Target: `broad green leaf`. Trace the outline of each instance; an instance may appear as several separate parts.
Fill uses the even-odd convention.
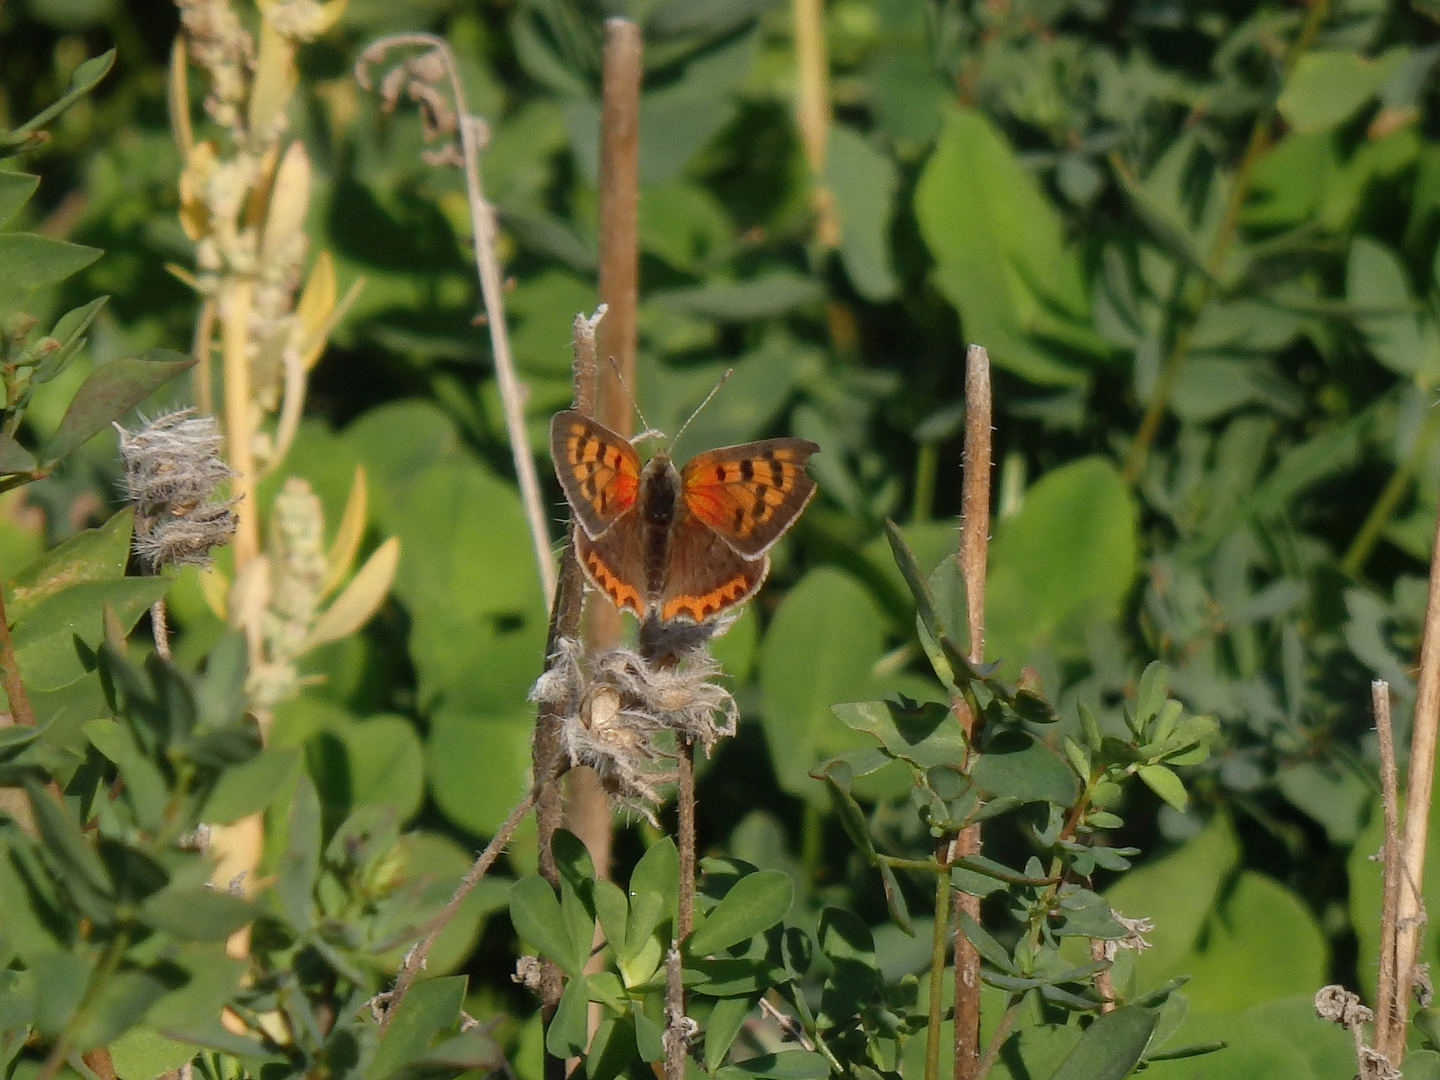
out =
[[[1063,333],[1066,324],[1089,322],[1089,300],[1076,251],[1065,244],[1063,224],[1034,177],[1019,164],[1011,147],[980,112],[956,108],[947,115],[941,137],[923,171],[915,195],[915,213],[922,236],[936,263],[935,284],[961,315],[965,339],[985,344],[995,365],[1042,384],[1059,385],[1082,383],[1086,376],[1067,352],[1037,342],[1034,334]]]
[[[69,1023],[84,996],[91,978],[91,965],[85,956],[72,952],[53,952],[32,957],[30,962],[35,984],[35,1026],[42,1035],[53,1038]]]
[[[199,1051],[198,1046],[169,1038],[147,1026],[132,1028],[109,1045],[112,1062],[120,1080],[153,1080],[165,1073],[179,1068],[192,1061]]]
[[[1188,803],[1188,795],[1180,778],[1170,769],[1163,765],[1148,765],[1139,767],[1138,774],[1142,781],[1174,809],[1183,812]]]
[[[167,991],[166,981],[158,974],[147,970],[133,969],[119,971],[101,983],[92,997],[87,998],[81,1017],[73,1036],[77,1050],[84,1052],[108,1044],[139,1022],[146,1013]]]
[[[123,577],[130,548],[134,510],[128,507],[111,516],[102,526],[81,531],[55,547],[21,571],[5,584],[5,606],[12,623],[21,623],[41,600],[79,582]]]
[[[535,874],[517,880],[510,890],[510,917],[518,935],[569,974],[578,974],[583,967],[590,943],[581,951],[575,950],[559,901],[549,883]]]
[[[726,894],[692,933],[687,945],[688,954],[698,957],[712,954],[744,941],[780,922],[789,911],[794,899],[794,886],[789,876],[783,872],[762,870],[742,877]]]
[[[320,869],[322,837],[321,808],[315,786],[308,774],[301,771],[289,809],[286,847],[280,858],[275,888],[284,916],[299,933],[307,932],[312,928],[316,906],[314,892]]]
[[[809,779],[809,771],[818,759],[869,742],[837,724],[830,710],[834,702],[874,697],[879,689],[869,673],[884,650],[885,618],[868,592],[850,575],[829,567],[810,571],[789,591],[774,614],[761,646],[759,681],[762,694],[762,721],[780,784],[788,793],[819,802],[825,793]]]
[[[301,763],[300,750],[292,747],[270,747],[243,764],[224,771],[205,804],[202,814],[203,820],[210,823],[229,823],[265,809],[278,797],[290,790]]]
[[[164,813],[171,795],[164,775],[138,744],[129,725],[107,718],[94,719],[85,725],[85,734],[96,748],[118,767],[125,784],[123,797],[135,810],[139,824],[147,830],[158,831],[163,824]]]
[[[452,1077],[470,1072],[487,1074],[499,1071],[507,1063],[491,1038],[477,1030],[469,1030],[447,1039],[406,1062],[389,1075],[390,1080],[430,1080],[435,1077]]]
[[[704,1026],[704,1050],[703,1059],[705,1068],[712,1072],[720,1066],[754,1005],[749,997],[731,997],[715,1001]]]
[[[164,596],[171,579],[156,577],[85,581],[71,586],[39,603],[14,630],[15,653],[26,687],[39,691],[58,690],[94,669],[94,655],[104,637],[102,612],[107,605],[114,613],[123,631],[128,632],[155,601]]]
[[[364,1074],[365,1080],[384,1080],[404,1064],[422,1053],[437,1034],[452,1027],[458,1019],[466,991],[467,981],[464,975],[424,980],[413,985],[399,1004]]]
[[[52,464],[84,444],[129,410],[143,402],[163,384],[194,365],[194,360],[171,350],[154,348],[137,358],[120,358],[101,365],[91,372],[74,396],[59,424],[40,456],[45,465]]]
[[[659,912],[654,916],[657,920],[665,915],[674,918],[679,877],[678,853],[672,838],[666,835],[658,842],[649,846],[632,871],[629,886],[629,894],[632,912],[638,912],[644,896],[648,894],[660,897],[662,906]],[[631,930],[638,931],[639,924],[632,921]]]
[[[847,727],[873,735],[891,755],[909,761],[923,769],[944,764],[959,765],[965,758],[966,741],[958,720],[948,707],[934,703],[924,703],[910,709],[893,702],[857,702],[837,704],[833,708],[834,713]]]
[[[183,940],[205,942],[224,942],[233,932],[255,919],[256,909],[241,897],[207,887],[170,887],[145,900],[140,912],[143,922]]]
[[[73,890],[87,890],[104,897],[111,895],[113,886],[108,872],[90,843],[81,832],[69,808],[60,803],[53,794],[28,779],[25,785],[40,836],[47,853],[59,868],[64,884]]]
[[[890,235],[894,212],[894,201],[899,182],[897,166],[873,142],[848,125],[836,123],[831,127],[826,152],[824,180],[833,197],[841,235],[840,255],[846,272],[859,294],[875,303],[892,299],[900,288],[893,266]]]
[[[492,834],[525,793],[530,760],[535,708],[518,702],[510,715],[496,716],[440,708],[430,717],[430,732],[425,747],[425,763],[432,796],[446,817],[474,834]]]
[[[1373,60],[1353,50],[1314,50],[1301,53],[1277,103],[1278,109],[1289,125],[1302,132],[1331,128],[1345,121],[1373,96],[1407,58],[1408,48],[1396,48]]]
[[[975,784],[990,796],[1011,798],[1024,802],[1047,801],[1063,806],[1070,806],[1078,794],[1078,782],[1069,766],[1028,732],[1011,731],[999,734],[987,745],[972,768],[971,777]]]
[[[611,881],[602,879],[594,881],[594,900],[598,921],[607,941],[615,952],[618,961],[623,961],[628,955],[627,951],[629,906],[625,892]]]
[[[1145,1051],[1159,1018],[1158,1010],[1128,1006],[1101,1015],[1092,1022],[1079,1042],[1049,1080],[1122,1080],[1132,1073]]]
[[[31,290],[58,284],[92,263],[102,255],[102,250],[30,233],[0,233],[0,294],[8,298],[15,297]]]
[[[1238,1013],[1198,1013],[1193,1011],[1161,1047],[1151,1047],[1151,1056],[1190,1045],[1224,1043],[1224,1049],[1200,1058],[1154,1061],[1140,1074],[1150,1080],[1193,1080],[1199,1074],[1207,1080],[1318,1080],[1325,1077],[1353,1076],[1356,1068],[1354,1044],[1347,1029],[1315,1016],[1313,992],[1268,1002]],[[1407,1072],[1411,1057],[1413,1052],[1406,1054]]]
[[[753,1078],[771,1078],[775,1080],[821,1080],[830,1075],[830,1068],[824,1057],[817,1052],[802,1050],[784,1050],[776,1053],[761,1054],[721,1068],[715,1074],[716,1080],[749,1080]]]
[[[7,225],[33,195],[38,186],[40,177],[30,174],[0,169],[0,226]]]
[[[1346,266],[1346,300],[1356,312],[1355,321],[1376,359],[1399,375],[1413,375],[1422,370],[1434,377],[1440,365],[1440,343],[1433,320],[1423,319],[1417,307],[1408,271],[1398,255],[1383,243],[1363,235],[1357,235],[1352,241]]]
[[[1120,475],[1109,461],[1091,456],[1060,467],[1042,477],[1026,493],[1020,511],[1000,521],[990,550],[987,584],[986,658],[1003,661],[1002,672],[1013,678],[1036,647],[1045,646],[1060,656],[1080,655],[1084,649],[1084,627],[1088,621],[1114,618],[1137,573],[1136,506]]]
[[[578,974],[567,981],[559,1003],[551,1020],[546,1037],[546,1047],[553,1056],[560,1058],[576,1057],[584,1053],[587,1040],[588,990],[588,977]]]
[[[32,454],[26,449],[11,435],[0,432],[0,475],[20,474],[33,472],[38,464]]]

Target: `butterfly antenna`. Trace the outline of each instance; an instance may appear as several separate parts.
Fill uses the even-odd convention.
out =
[[[615,357],[611,355],[607,357],[618,382],[622,388],[630,398],[633,410],[640,422],[642,429],[640,433],[631,437],[629,441],[633,444],[661,434],[658,430],[651,428],[638,403],[638,398],[626,380]]]
[[[672,440],[670,446],[672,450],[691,423],[710,401],[733,373],[733,368],[729,368],[721,376],[715,385],[700,404],[693,411],[681,426]]]

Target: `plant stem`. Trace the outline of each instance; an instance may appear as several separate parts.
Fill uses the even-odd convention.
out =
[[[1397,774],[1388,685],[1384,680],[1372,681],[1372,703],[1378,737],[1384,823],[1381,918],[1374,1035],[1376,1049],[1388,1055],[1396,1012],[1396,934],[1400,880],[1400,842]]]
[[[1132,485],[1137,481],[1164,414],[1170,393],[1187,356],[1195,321],[1213,294],[1216,279],[1238,230],[1239,217],[1249,191],[1254,169],[1271,145],[1278,90],[1254,120],[1244,153],[1237,168],[1223,216],[1206,262],[1207,276],[1202,279],[1196,299],[1180,317],[1181,321],[1174,335],[1166,363],[1125,460],[1124,477]],[[1328,12],[1328,0],[1312,0],[1300,31],[1287,49],[1281,68],[1280,84],[1281,88],[1299,59],[1313,42]]]
[[[984,1054],[978,1063],[975,1073],[976,1078],[986,1077],[997,1059],[1001,1048],[1013,1025],[1023,1000],[1023,995],[1012,994],[1000,1021],[986,1046]]]
[[[928,1015],[926,1035],[925,1080],[938,1080],[941,1029],[941,1020],[943,1013],[943,978],[950,924],[950,885],[948,873],[940,872],[936,876],[936,890],[931,952]],[[957,935],[957,949],[959,940],[964,935]]]
[[[938,446],[933,442],[921,442],[918,447],[915,470],[914,491],[911,521],[917,523],[928,522],[933,517],[936,483],[938,468]]]
[[[797,87],[796,120],[805,154],[813,179],[811,202],[816,214],[816,239],[824,249],[832,249],[839,245],[840,231],[832,194],[824,182],[825,161],[831,120],[823,0],[793,0],[793,8]]]
[[[21,679],[4,603],[3,585],[0,585],[0,670],[0,681],[8,700],[11,719],[14,723],[29,726],[35,726],[36,719]]]
[[[984,656],[985,585],[988,556],[991,495],[993,408],[988,354],[984,348],[974,344],[967,350],[965,391],[966,413],[963,451],[962,514],[958,558],[966,594],[970,661],[980,664]],[[962,912],[979,923],[980,899],[957,889],[952,900],[956,927],[954,955],[954,1080],[975,1080],[979,1063],[980,997],[980,957],[973,944],[958,929]],[[982,716],[975,702],[969,701],[956,713],[966,734],[966,774],[974,761],[982,731]],[[977,822],[962,829],[951,844],[950,860],[981,853],[981,827]]]
[[[258,509],[255,498],[249,357],[249,324],[253,298],[253,283],[237,276],[226,285],[219,305],[224,383],[224,413],[227,455],[235,474],[232,480],[232,492],[238,499],[235,508],[237,526],[233,549],[237,574],[260,552]]]
[[[1396,1068],[1400,1067],[1404,1051],[1410,994],[1424,929],[1424,911],[1420,892],[1425,858],[1440,711],[1440,515],[1437,515],[1436,539],[1432,557],[1412,731],[1404,819],[1396,929],[1396,979],[1395,1014],[1389,1045],[1381,1048]]]
[[[429,929],[421,941],[407,952],[379,1026],[381,1035],[387,1030],[408,990],[425,964],[426,957],[441,933],[455,916],[467,895],[485,875],[504,849],[518,826],[536,803],[537,783],[512,810],[455,890],[447,904],[429,923]]]
[[[163,598],[153,602],[150,610],[152,633],[156,648],[156,653],[163,659],[167,661],[172,659],[167,613],[165,602]]]

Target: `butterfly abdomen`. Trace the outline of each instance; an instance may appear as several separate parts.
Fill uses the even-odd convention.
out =
[[[679,511],[680,495],[679,475],[667,457],[658,455],[647,464],[641,477],[639,514],[642,523],[641,536],[643,561],[648,598],[653,604],[663,592],[668,561],[672,526]]]

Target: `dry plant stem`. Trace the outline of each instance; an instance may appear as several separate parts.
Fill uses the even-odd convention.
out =
[[[1414,967],[1425,928],[1419,885],[1423,876],[1434,771],[1437,727],[1440,722],[1440,517],[1437,517],[1437,532],[1432,556],[1411,742],[1400,862],[1395,943],[1396,985],[1394,1024],[1388,1046],[1380,1048],[1397,1068],[1403,1053]]]
[[[166,661],[172,660],[166,606],[163,598],[154,602],[150,609],[152,632],[157,654]]]
[[[1095,974],[1095,985],[1097,992],[1104,1000],[1100,1010],[1103,1013],[1114,1011],[1116,1007],[1114,985],[1112,971],[1108,967]],[[1100,962],[1105,960],[1105,942],[1101,939],[1090,939],[1090,954],[1093,962]]]
[[[839,245],[840,231],[832,194],[823,181],[831,117],[828,83],[828,63],[824,22],[824,0],[794,0],[793,5],[798,94],[796,106],[796,119],[807,161],[813,176],[812,205],[816,213],[816,238],[824,248],[833,248]]]
[[[10,717],[14,724],[36,726],[35,716],[22,682],[4,604],[3,589],[0,589],[0,670],[0,681],[9,703]]]
[[[1375,1046],[1383,1053],[1389,1053],[1390,1033],[1394,1023],[1396,999],[1395,937],[1399,888],[1400,840],[1397,772],[1391,720],[1388,682],[1377,680],[1372,683],[1372,700],[1378,738],[1384,824],[1381,925],[1375,1018]]]
[[[467,895],[485,875],[507,845],[517,827],[535,804],[538,783],[512,810],[491,841],[477,858],[444,907],[431,921],[428,931],[418,944],[407,953],[379,1025],[382,1036],[386,1031],[405,995],[424,966],[426,957],[441,933],[455,916]]]
[[[686,1080],[687,1041],[684,1031],[679,1022],[684,1016],[685,1009],[682,985],[682,960],[678,942],[673,942],[667,957],[666,984],[666,1004],[667,1024],[664,1036],[665,1064],[665,1080]]]
[[[691,740],[683,738],[677,763],[677,814],[679,881],[677,908],[676,938],[683,943],[693,927],[696,868],[696,815],[694,757],[694,745]]]
[[[235,507],[237,527],[233,550],[237,573],[260,553],[258,513],[254,488],[255,471],[250,406],[249,321],[253,298],[253,285],[249,280],[238,279],[226,286],[220,305],[221,336],[224,380],[224,416],[228,459],[236,474],[232,480],[232,492],[240,499]]]
[[[202,305],[193,340],[191,354],[197,360],[192,372],[192,387],[198,412],[203,415],[213,415],[212,362],[211,349],[216,317],[216,305],[213,297],[207,297]]]
[[[966,413],[963,456],[962,513],[958,557],[966,593],[970,659],[977,664],[984,661],[985,584],[990,523],[993,403],[988,354],[982,346],[971,345],[967,351],[965,395]],[[971,1080],[979,1076],[980,1038],[980,957],[973,944],[958,931],[962,912],[979,922],[980,898],[956,890],[953,897],[955,923],[954,994],[954,1080]],[[951,850],[958,856],[980,854],[981,826],[975,823],[962,830]],[[973,748],[980,733],[975,713],[965,704],[957,713],[966,733],[968,747]]]
[[[1187,356],[1194,321],[1214,293],[1216,279],[1236,234],[1240,213],[1248,194],[1254,169],[1271,145],[1276,108],[1273,101],[1264,107],[1252,126],[1246,149],[1237,167],[1224,214],[1206,263],[1207,274],[1201,281],[1197,297],[1175,333],[1166,361],[1135,437],[1126,455],[1124,477],[1131,485],[1137,480],[1164,415],[1169,396]],[[1298,60],[1312,44],[1328,13],[1329,0],[1312,0],[1301,29],[1286,51],[1279,84],[1283,85]]]

